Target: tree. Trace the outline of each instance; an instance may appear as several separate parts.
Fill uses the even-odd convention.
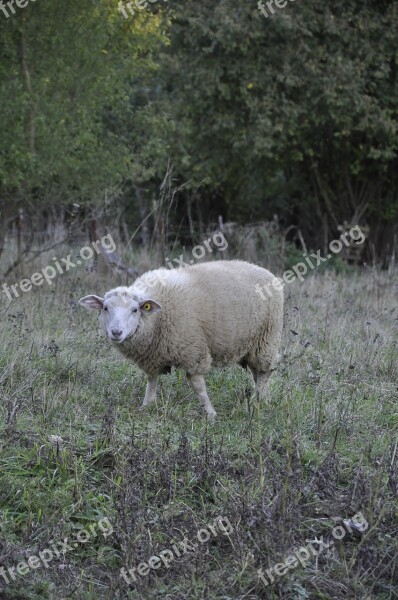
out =
[[[0,19],[1,55],[0,127],[2,132],[0,143],[0,210],[3,224],[7,225],[8,218],[14,215],[16,206],[20,205],[41,210],[49,205],[64,206],[72,202],[90,205],[102,198],[105,190],[117,187],[130,171],[133,160],[127,138],[115,125],[120,120],[126,122],[131,84],[134,79],[155,68],[150,54],[163,38],[160,17],[140,12],[134,19],[124,21],[112,0],[73,0],[56,2],[30,4],[7,19]]]
[[[209,183],[207,192],[216,190],[225,198],[229,218],[245,220],[271,217],[275,211],[288,223],[296,223],[318,248],[325,235],[333,235],[339,223],[358,218],[371,221],[375,240],[381,227],[397,221],[397,61],[397,4],[391,1],[371,2],[339,0],[330,5],[318,0],[290,3],[271,18],[265,18],[253,3],[237,0],[203,1],[199,4],[190,0],[175,0],[172,9],[171,43],[163,57],[164,88],[169,95],[176,132],[172,155],[183,177],[193,179],[193,186],[204,179]]]

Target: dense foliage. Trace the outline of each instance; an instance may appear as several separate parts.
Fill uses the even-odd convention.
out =
[[[172,164],[174,180],[186,184],[179,196],[175,225],[188,214],[190,221],[207,224],[221,214],[226,220],[253,221],[272,218],[275,213],[283,225],[297,225],[314,248],[333,235],[344,220],[371,225],[371,238],[382,256],[391,256],[398,218],[397,101],[397,3],[391,0],[337,0],[331,4],[316,0],[291,2],[266,19],[253,0],[177,0],[153,3],[125,19],[112,0],[79,0],[47,2],[40,0],[7,18],[0,14],[1,43],[0,199],[3,221],[13,217],[18,203],[29,207],[68,206],[72,201],[98,208],[110,195],[133,227],[149,212],[168,166]]]

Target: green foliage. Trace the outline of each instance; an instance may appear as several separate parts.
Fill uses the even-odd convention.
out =
[[[336,0],[332,5],[320,0],[293,2],[266,19],[253,1],[229,0],[180,0],[152,3],[125,20],[113,0],[59,0],[31,3],[8,19],[1,18],[0,113],[0,210],[15,203],[42,208],[63,206],[73,201],[98,207],[108,190],[133,222],[147,217],[169,164],[176,181],[186,184],[175,213],[170,216],[177,230],[183,218],[191,228],[223,215],[225,220],[254,221],[271,219],[277,213],[282,224],[299,226],[308,244],[319,248],[344,220],[371,225],[371,242],[386,254],[393,252],[393,236],[398,219],[397,102],[397,4],[393,1]],[[135,195],[138,187],[143,190],[142,199]]]
[[[25,198],[42,206],[73,201],[95,203],[105,190],[119,184],[129,172],[132,158],[126,138],[115,129],[114,122],[123,117],[128,108],[131,81],[143,72],[150,72],[155,68],[150,53],[162,37],[159,18],[142,15],[126,24],[117,12],[114,3],[109,1],[73,0],[67,3],[59,1],[53,2],[38,2],[27,7],[8,19],[0,19],[2,61],[0,76],[3,83],[0,94],[1,113],[0,126],[3,133],[0,142],[0,189],[5,193],[23,194]]]
[[[256,8],[256,4],[237,0],[222,0],[215,5],[211,0],[200,2],[175,0],[172,11],[171,43],[161,62],[176,131],[172,155],[182,176],[192,181],[192,187],[205,180],[210,190],[217,190],[226,199],[231,219],[271,218],[276,210],[288,223],[293,219],[318,247],[323,234],[320,226],[326,214],[330,229],[367,208],[367,218],[397,221],[397,67],[396,34],[398,16],[395,2],[362,3],[356,0],[338,1],[329,6],[320,0],[290,4],[267,20]]]

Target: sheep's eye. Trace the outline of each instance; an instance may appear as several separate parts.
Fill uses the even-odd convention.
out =
[[[145,309],[143,310],[150,311],[151,309],[151,304],[149,303],[145,303],[143,308]]]

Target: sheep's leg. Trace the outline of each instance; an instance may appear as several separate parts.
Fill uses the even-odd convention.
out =
[[[269,386],[269,380],[272,373],[271,369],[265,373],[261,373],[255,370],[252,370],[255,383],[256,391],[256,397],[257,401],[264,400],[268,403],[270,399]]]
[[[187,374],[188,379],[191,385],[194,390],[198,395],[201,403],[206,411],[209,418],[213,423],[216,416],[216,412],[213,407],[207,393],[206,389],[205,378],[201,375],[191,375]]]
[[[156,397],[156,392],[158,379],[158,375],[154,377],[148,377],[148,381],[147,383],[145,396],[143,401],[141,407],[145,407],[154,401]]]

